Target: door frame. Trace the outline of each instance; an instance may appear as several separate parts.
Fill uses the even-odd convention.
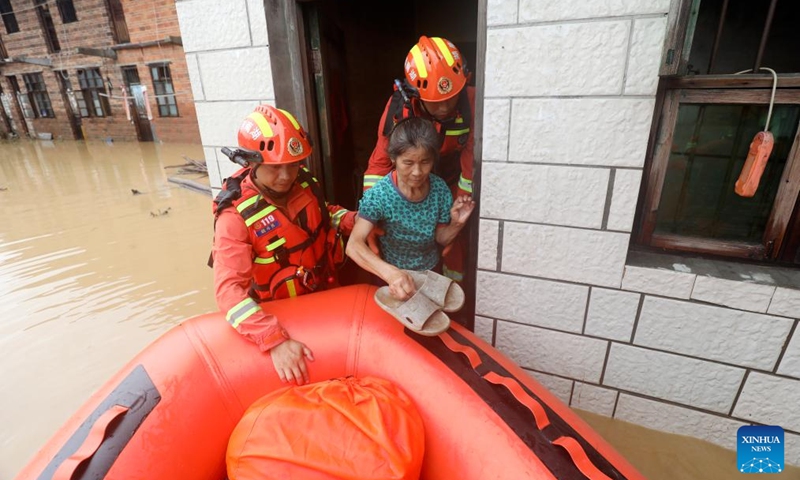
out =
[[[305,26],[300,4],[307,0],[263,0],[267,26],[272,76],[276,105],[293,113],[310,132],[321,131],[314,105],[315,89],[306,50]],[[483,124],[487,30],[487,0],[477,0],[478,8],[476,40],[476,66],[474,73],[476,81],[473,182],[473,197],[479,200],[481,189],[482,140]],[[479,207],[470,220],[470,234],[465,283],[468,301],[465,305],[466,327],[474,330],[475,291],[477,268],[479,220]],[[322,156],[315,152],[310,159],[310,169],[321,178],[323,174]]]

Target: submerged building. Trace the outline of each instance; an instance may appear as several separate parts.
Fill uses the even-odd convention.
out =
[[[0,0],[0,101],[0,133],[6,136],[65,139],[103,139],[180,142],[200,142],[195,109],[173,0],[154,0],[145,2],[129,0]]]
[[[524,367],[569,405],[660,430],[697,437],[735,450],[737,428],[751,424],[781,425],[786,432],[786,462],[800,465],[800,223],[800,110],[798,2],[728,2],[724,0],[624,0],[612,2],[505,0],[378,2],[363,0],[329,2],[285,0],[178,0],[177,7],[206,159],[214,188],[237,167],[221,154],[221,147],[235,145],[238,124],[258,103],[271,103],[294,112],[316,140],[311,165],[333,202],[355,207],[360,186],[359,176],[374,145],[380,116],[408,51],[420,35],[442,36],[456,43],[473,68],[478,95],[475,193],[480,209],[472,245],[476,332]],[[739,196],[735,190],[753,136],[768,126],[776,141],[754,197]]]

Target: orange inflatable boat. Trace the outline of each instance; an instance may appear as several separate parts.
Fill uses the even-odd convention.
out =
[[[457,324],[439,337],[423,337],[409,332],[373,302],[374,287],[357,285],[269,304],[291,335],[311,347],[316,360],[310,365],[311,382],[347,376],[379,376],[395,383],[412,398],[423,420],[426,433],[422,479],[562,479],[619,480],[644,478],[566,406],[502,354]],[[209,314],[182,322],[146,348],[83,405],[19,474],[19,479],[118,479],[223,480],[226,474],[225,457],[229,436],[250,404],[267,393],[282,387],[269,358],[229,326],[222,314]]]

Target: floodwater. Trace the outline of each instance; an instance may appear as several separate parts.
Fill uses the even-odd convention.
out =
[[[0,143],[0,364],[3,393],[0,397],[0,480],[10,479],[85,400],[136,353],[180,320],[216,309],[213,299],[211,271],[206,265],[212,238],[212,221],[209,197],[167,181],[178,172],[164,167],[186,163],[185,157],[201,160],[203,153],[200,145],[168,145],[90,142],[15,142]],[[658,432],[583,412],[578,413],[651,480],[724,480],[745,477],[735,471],[735,453],[695,439]],[[799,468],[769,478],[800,478]],[[208,183],[195,175],[184,175],[180,178]]]

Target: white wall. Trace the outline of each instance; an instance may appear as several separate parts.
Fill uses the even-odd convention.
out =
[[[691,269],[660,269],[625,265],[642,174],[669,11],[670,0],[621,0],[552,2],[548,0],[489,0],[476,331],[520,364],[572,406],[658,429],[702,438],[735,450],[737,428],[750,422],[782,425],[786,431],[786,462],[800,464],[800,333],[800,290],[779,287],[768,279],[727,280],[693,273]]]
[[[221,181],[239,168],[219,152],[222,147],[233,147],[237,145],[237,132],[240,124],[256,105],[263,103],[274,104],[275,97],[272,79],[265,12],[262,0],[176,0],[177,11],[197,112],[198,121],[212,188],[215,194],[221,186]]]

